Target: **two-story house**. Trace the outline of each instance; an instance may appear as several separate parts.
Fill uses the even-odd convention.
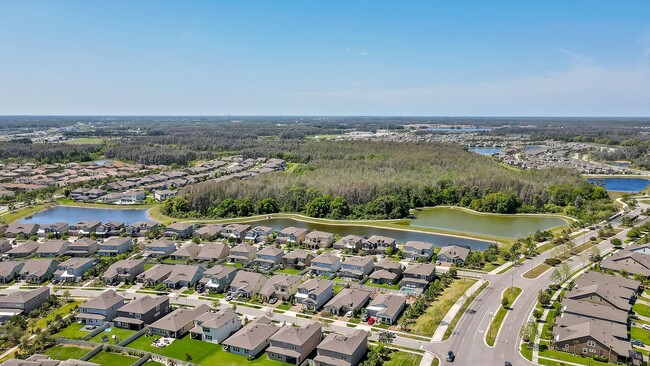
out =
[[[320,255],[312,259],[310,269],[312,273],[318,276],[330,276],[338,271],[341,267],[341,259],[331,252],[325,252]]]
[[[142,283],[144,287],[153,287],[167,279],[171,273],[173,269],[174,265],[161,264],[157,264],[152,267],[136,277],[137,282]]]
[[[333,297],[333,282],[329,280],[319,279],[311,279],[298,286],[297,292],[295,298],[296,303],[302,304],[303,308],[308,310],[315,311],[319,309]]]
[[[213,240],[221,236],[220,232],[223,228],[223,225],[217,224],[209,224],[211,225],[206,225],[200,228],[196,229],[194,233],[194,237],[197,237],[204,240]]]
[[[268,279],[267,277],[261,274],[252,272],[242,271],[238,271],[230,285],[230,292],[234,293],[241,297],[250,298],[258,293],[261,289],[264,284]]]
[[[370,303],[366,309],[367,314],[381,321],[381,323],[391,325],[395,323],[406,306],[406,298],[403,296],[382,293],[377,295]]]
[[[128,236],[135,237],[143,237],[147,235],[151,230],[156,230],[161,226],[157,222],[151,221],[144,221],[140,221],[126,226],[125,232]]]
[[[199,253],[201,249],[199,245],[194,243],[190,243],[183,246],[171,254],[171,260],[187,260],[194,259]]]
[[[213,313],[214,312],[207,312],[194,319],[194,326],[190,331],[192,338],[212,343],[219,344],[242,328],[242,323],[235,312],[232,308],[227,308]]]
[[[246,265],[255,259],[255,256],[257,251],[255,247],[251,245],[246,243],[242,243],[230,249],[230,252],[227,258],[229,262],[234,263],[238,263]]]
[[[205,243],[200,246],[200,250],[195,259],[199,261],[218,261],[227,258],[230,253],[230,249],[228,246],[221,243]]]
[[[133,245],[133,239],[129,237],[112,237],[99,243],[99,247],[97,253],[102,256],[114,257],[127,252],[132,249]]]
[[[208,292],[219,293],[224,292],[230,285],[235,276],[239,269],[228,266],[217,265],[210,268],[203,273],[203,277],[200,281],[200,285],[204,286]]]
[[[194,265],[190,265],[174,264],[171,272],[167,278],[163,282],[167,287],[173,289],[177,289],[183,287],[193,288],[198,282],[201,279],[205,269],[202,267]]]
[[[288,227],[279,231],[276,239],[280,244],[285,244],[289,243],[293,245],[301,245],[305,239],[308,230],[306,229],[294,227]]]
[[[334,234],[326,232],[320,231],[312,231],[306,235],[303,245],[307,248],[312,249],[319,249],[326,248],[330,246],[334,243]]]
[[[37,234],[39,237],[43,237],[54,236],[55,238],[59,238],[64,235],[68,233],[69,227],[68,223],[62,222],[55,222],[57,223],[50,224],[40,225],[39,230],[38,228]]]
[[[268,246],[257,252],[255,256],[255,264],[259,269],[264,270],[268,270],[282,263],[282,259],[284,255],[283,250],[272,246]]]
[[[301,365],[316,348],[322,340],[322,326],[317,322],[312,322],[307,325],[302,327],[297,327],[290,325],[285,325],[269,339],[270,343],[266,352],[269,359],[272,360],[297,365]]]
[[[178,237],[184,239],[190,238],[193,234],[195,228],[193,224],[187,223],[180,222],[176,223],[173,223],[166,227],[164,236],[169,237],[173,237],[171,238]]]
[[[286,254],[282,258],[282,264],[284,268],[290,268],[299,270],[303,270],[311,265],[311,261],[315,257],[314,253],[310,251],[300,250],[293,250]]]
[[[277,332],[280,328],[274,325],[272,321],[265,316],[261,316],[238,331],[226,340],[222,342],[223,349],[228,352],[254,358],[262,352],[269,344],[270,337]]]
[[[333,315],[339,316],[351,312],[354,314],[358,314],[363,307],[367,304],[370,298],[371,292],[364,290],[349,288],[344,288],[324,306],[324,311],[325,311]]]
[[[99,237],[119,236],[121,233],[125,232],[125,224],[121,222],[116,222],[112,221],[110,222],[104,223],[98,227],[95,234]]]
[[[128,283],[134,281],[137,276],[144,272],[144,260],[136,259],[127,259],[123,260],[120,260],[109,266],[102,276],[103,282],[108,285],[114,285],[121,282]]]
[[[383,260],[375,264],[375,270],[370,274],[369,278],[372,282],[380,284],[394,284],[398,282],[401,277],[404,270],[404,266],[399,262],[394,261],[390,260]]]
[[[256,243],[266,242],[273,238],[274,233],[272,227],[262,226],[257,226],[246,232],[244,240]]]
[[[0,298],[0,312],[4,321],[5,315],[9,315],[9,316],[21,314],[28,315],[33,311],[38,309],[48,300],[50,293],[50,289],[46,285],[37,289],[26,291],[16,291]]]
[[[334,243],[333,246],[336,249],[343,250],[347,250],[352,253],[357,253],[361,248],[362,243],[365,239],[363,237],[355,235],[346,235],[339,240]]]
[[[266,281],[259,292],[260,297],[266,302],[272,298],[276,298],[280,300],[287,300],[296,293],[301,281],[301,276],[295,275],[287,275],[279,274],[273,276]]]
[[[407,267],[403,274],[403,278],[400,284],[400,288],[414,289],[421,291],[425,289],[435,278],[435,265],[428,263],[419,263],[412,266]]]
[[[403,256],[408,259],[417,260],[421,258],[426,261],[430,261],[434,254],[434,245],[430,243],[419,241],[409,241],[404,244],[403,249]]]
[[[247,224],[228,224],[223,227],[221,231],[221,237],[237,240],[243,240],[251,226]]]
[[[97,229],[102,223],[99,221],[80,221],[70,226],[69,235],[74,236],[82,237],[83,236],[90,236],[91,233],[95,233]]]
[[[471,248],[466,246],[450,245],[441,248],[437,256],[437,260],[441,262],[449,263],[454,264],[458,266],[463,266],[471,252]]]
[[[165,295],[161,296],[152,296],[146,295],[135,299],[118,309],[116,318],[113,321],[116,327],[133,330],[141,330],[146,325],[151,324],[170,313],[170,309],[169,297]]]
[[[117,315],[118,309],[125,305],[124,298],[111,289],[109,289],[94,298],[79,306],[79,312],[75,318],[83,322],[87,325],[101,325],[105,322],[111,322]]]
[[[395,253],[396,247],[396,242],[394,238],[386,237],[377,235],[373,235],[367,239],[362,243],[362,248],[366,253],[373,254],[386,254]]]
[[[352,366],[359,365],[367,351],[368,345],[369,332],[358,329],[349,334],[345,335],[335,333],[331,333],[317,346],[317,356],[314,358],[315,366]]]
[[[28,259],[22,268],[19,273],[20,279],[32,284],[39,284],[51,279],[58,266],[59,262],[54,260],[44,259]]]
[[[65,255],[69,255],[73,257],[85,257],[90,256],[94,254],[98,251],[99,247],[99,243],[96,241],[89,238],[82,238],[68,244],[68,250]]]
[[[350,257],[346,258],[341,265],[341,268],[338,275],[340,277],[358,281],[362,280],[366,276],[370,274],[374,268],[374,257],[370,256],[364,257]]]
[[[161,238],[145,244],[144,257],[160,258],[164,258],[169,257],[172,253],[176,251],[176,246],[174,242],[167,239]]]
[[[76,282],[81,280],[84,273],[91,268],[97,263],[97,260],[93,258],[71,258],[57,265],[57,269],[54,273],[54,280],[61,282]]]
[[[192,309],[179,308],[161,318],[150,325],[150,332],[155,335],[170,338],[181,338],[191,330],[194,326],[194,320],[200,316],[210,311],[210,307],[206,304],[202,304]]]

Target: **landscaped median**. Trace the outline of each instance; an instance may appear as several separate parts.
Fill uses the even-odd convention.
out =
[[[494,346],[495,341],[504,319],[511,306],[522,292],[521,288],[513,287],[507,289],[503,292],[502,301],[502,305],[494,315],[486,336],[486,342],[490,347]]]

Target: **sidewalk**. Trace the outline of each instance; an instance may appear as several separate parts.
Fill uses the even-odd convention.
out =
[[[485,280],[480,279],[466,291],[464,295],[455,302],[440,323],[430,341],[437,342],[442,341],[450,323],[451,323],[462,307],[465,301],[471,297],[485,282]]]
[[[420,363],[419,366],[431,366],[434,360],[435,360],[435,356],[431,352],[427,351],[425,351],[422,358]]]
[[[502,271],[509,267],[513,266],[513,262],[507,262],[487,273],[490,275],[494,275],[498,274]]]

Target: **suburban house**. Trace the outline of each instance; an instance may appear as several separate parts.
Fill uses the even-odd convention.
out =
[[[362,243],[365,239],[363,237],[355,235],[346,235],[339,240],[334,243],[333,246],[336,249],[343,250],[347,250],[354,253],[358,252],[361,248]]]
[[[124,260],[120,260],[109,266],[102,276],[102,281],[108,285],[112,285],[123,282],[128,283],[134,281],[137,276],[144,272],[144,260],[138,259],[133,260],[129,259]]]
[[[358,314],[361,309],[367,304],[370,298],[371,292],[363,290],[350,288],[344,288],[324,306],[324,310],[333,315],[339,316],[351,311],[354,314]]]
[[[238,271],[230,285],[230,291],[238,295],[246,298],[250,298],[255,295],[261,290],[263,285],[269,279],[262,274],[244,271]]]
[[[11,358],[2,364],[2,366],[102,366],[96,363],[74,359],[70,358],[64,361],[54,360],[50,356],[42,354],[34,354],[24,359],[19,359]]]
[[[373,235],[367,239],[362,243],[362,248],[366,253],[373,254],[387,254],[388,247],[392,253],[395,253],[396,247],[396,242],[394,238],[391,238],[377,235]]]
[[[165,258],[171,255],[176,250],[176,246],[174,242],[167,239],[161,238],[145,244],[144,257]]]
[[[199,245],[194,243],[190,243],[185,245],[171,254],[171,260],[185,260],[194,259],[199,253],[201,249]]]
[[[4,235],[7,238],[16,238],[20,237],[24,238],[28,238],[37,234],[39,228],[39,224],[31,224],[11,223],[6,229]]]
[[[192,237],[194,230],[194,225],[189,223],[177,222],[179,223],[173,223],[166,227],[164,236],[169,237],[178,237],[182,239],[186,239]]]
[[[227,266],[216,265],[203,272],[203,277],[199,282],[205,287],[207,291],[212,292],[219,293],[225,291],[230,285],[235,276],[239,269]]]
[[[259,268],[267,270],[272,268],[282,263],[282,259],[284,255],[284,250],[280,249],[273,246],[268,246],[259,251],[255,255],[255,265]]]
[[[165,295],[161,296],[152,296],[147,295],[135,299],[118,309],[116,318],[113,321],[116,327],[133,330],[141,330],[145,326],[153,323],[169,313],[170,311],[169,297]]]
[[[311,279],[299,285],[295,298],[296,303],[302,304],[303,308],[314,311],[319,309],[328,301],[333,297],[333,282],[329,280],[319,279]]]
[[[306,248],[315,249],[319,249],[326,248],[330,246],[334,243],[334,234],[326,232],[318,231],[312,231],[306,235],[303,244]]]
[[[87,238],[82,238],[68,244],[68,250],[66,254],[74,257],[84,257],[89,256],[94,254],[98,251],[99,247],[99,243],[97,241]]]
[[[169,198],[176,197],[177,193],[177,191],[169,190],[156,190],[154,194],[154,199],[158,201],[164,201],[168,199]]]
[[[246,265],[255,259],[256,249],[255,247],[251,245],[246,243],[242,243],[230,249],[230,254],[229,252],[228,258],[229,262],[234,263],[238,263]]]
[[[458,266],[463,266],[471,252],[470,248],[466,246],[450,245],[441,248],[437,256],[437,260],[441,262],[449,263],[454,264]]]
[[[221,237],[228,238],[238,240],[243,240],[251,226],[246,224],[228,224],[223,227],[221,231]]]
[[[276,239],[279,243],[284,244],[290,243],[294,245],[301,245],[305,240],[308,229],[293,227],[294,226],[285,228],[278,232]]]
[[[602,320],[627,325],[628,323],[628,313],[624,311],[618,310],[610,306],[570,299],[562,299],[562,313],[567,314],[571,314],[583,318],[589,318]]]
[[[315,256],[312,251],[298,250],[294,250],[282,256],[282,264],[284,268],[290,268],[300,270],[302,270],[310,266],[312,260]]]
[[[128,225],[127,225],[125,229],[125,233],[130,236],[135,237],[139,237],[146,236],[149,231],[160,226],[157,222],[151,221],[141,221]]]
[[[404,268],[401,263],[390,260],[385,260],[375,263],[375,268],[374,272],[370,274],[369,278],[372,282],[382,284],[394,284],[398,282],[402,275]]]
[[[10,261],[6,261],[4,262],[0,262],[0,283],[5,284],[10,282],[17,278],[20,272],[24,265],[24,262]]]
[[[579,279],[570,291],[565,293],[564,298],[569,299],[610,306],[622,311],[629,312],[632,307],[631,303],[635,296],[636,292],[632,290],[605,282],[596,283],[586,282],[579,283]]]
[[[230,253],[230,250],[228,246],[220,243],[205,243],[200,246],[200,250],[198,254],[195,258],[196,260],[205,261],[218,261],[227,258]]]
[[[581,317],[571,314],[563,314],[555,318],[555,327],[569,327],[579,325],[586,322],[590,322],[595,324],[609,334],[621,340],[628,341],[628,330],[626,325],[605,320],[587,318]]]
[[[211,224],[202,227],[194,231],[194,236],[203,239],[211,240],[220,236],[220,233],[224,225],[215,224]]]
[[[257,226],[248,231],[245,235],[244,240],[253,242],[258,243],[267,241],[268,238],[272,238],[274,234],[272,227],[261,226]]]
[[[605,331],[594,322],[584,321],[586,322],[566,327],[561,327],[554,329],[555,339],[556,344],[559,349],[577,354],[582,354],[588,357],[596,356],[603,357],[613,363],[621,362],[626,363],[631,350],[633,349],[628,341],[624,341],[614,337]]]
[[[194,319],[194,326],[190,331],[192,338],[212,343],[219,344],[239,330],[242,326],[242,323],[233,309],[227,308],[213,313],[211,312],[207,312]]]
[[[384,324],[394,324],[406,306],[406,298],[402,296],[382,293],[377,295],[370,303],[366,309],[366,313],[379,320]]]
[[[573,282],[576,286],[583,287],[593,284],[605,283],[609,285],[631,290],[630,299],[641,291],[640,287],[642,283],[633,279],[626,278],[621,276],[602,273],[594,271],[589,271]]]
[[[298,365],[302,364],[307,358],[316,348],[322,340],[322,326],[317,322],[313,322],[303,327],[297,327],[290,325],[286,325],[269,338],[269,347],[266,351],[268,359]]]
[[[80,221],[70,226],[69,233],[72,236],[88,236],[92,233],[95,233],[97,229],[102,223],[99,221]]]
[[[101,237],[118,236],[125,231],[125,227],[124,223],[120,222],[107,222],[109,223],[104,223],[97,228],[96,232],[96,236]]]
[[[415,260],[422,258],[426,261],[428,261],[433,257],[434,253],[434,245],[430,243],[419,241],[409,241],[404,244],[403,249],[403,254],[404,258]]]
[[[45,259],[31,259],[26,261],[19,274],[21,280],[34,284],[39,284],[51,279],[59,263],[58,261]]]
[[[150,325],[150,333],[156,335],[169,338],[180,338],[190,331],[194,325],[194,320],[200,316],[210,311],[210,307],[204,303],[192,309],[179,308],[161,318]]]
[[[191,288],[195,286],[202,277],[203,272],[204,273],[205,269],[199,266],[189,265],[176,264],[172,266],[171,274],[162,282],[169,288],[176,289],[178,288],[185,287]]]
[[[79,312],[75,317],[88,325],[101,325],[105,322],[111,322],[117,315],[117,310],[125,305],[124,298],[113,290],[109,289],[92,299],[79,306]]]
[[[276,333],[279,329],[271,320],[264,316],[261,316],[238,331],[233,335],[224,341],[222,343],[224,350],[228,352],[254,358],[264,350],[269,344],[269,340],[272,335]]]
[[[317,356],[314,358],[315,366],[353,366],[358,365],[363,358],[368,348],[367,344],[369,335],[369,332],[359,329],[350,334],[346,335],[331,333],[317,346]]]
[[[64,222],[57,222],[52,224],[40,225],[39,230],[38,228],[37,235],[40,237],[46,237],[51,235],[55,237],[55,238],[59,238],[63,235],[67,234],[69,229],[69,225]]]
[[[41,243],[35,253],[38,257],[45,258],[49,257],[50,258],[61,256],[67,252],[69,243],[67,240],[49,240]]]
[[[617,271],[625,270],[629,273],[641,275],[645,277],[650,277],[650,245],[644,245],[640,246],[636,246],[628,247],[613,254],[603,259],[600,265],[602,269]]]
[[[37,241],[28,240],[16,246],[4,253],[13,259],[16,258],[24,258],[34,254],[40,245]]]
[[[91,268],[97,263],[96,259],[90,258],[71,258],[57,265],[57,269],[54,273],[54,280],[61,282],[76,282],[81,280],[83,275],[87,270]]]
[[[366,276],[370,274],[374,268],[374,256],[366,256],[364,257],[349,257],[344,260],[341,266],[338,276],[343,278],[347,278],[358,281],[362,280]]]
[[[2,253],[3,254],[12,249],[12,245],[11,244],[8,240],[4,239],[0,239],[0,253]]]
[[[160,283],[169,277],[171,273],[174,266],[165,264],[157,264],[152,267],[136,277],[137,282],[143,283],[144,287],[153,287]]]
[[[102,256],[114,257],[127,252],[132,249],[133,245],[133,239],[129,237],[113,237],[99,243],[99,247],[97,253]]]
[[[332,253],[329,252],[325,252],[320,255],[312,259],[310,269],[313,274],[320,276],[330,276],[338,271],[341,267],[341,261],[339,257]]]
[[[1,317],[5,317],[5,313],[11,313],[16,315],[21,313],[27,315],[33,311],[39,309],[43,303],[47,300],[50,294],[50,289],[46,285],[37,289],[26,291],[18,291],[10,293],[6,296],[0,297],[0,313],[3,313]]]
[[[408,266],[403,273],[403,278],[400,284],[400,288],[405,288],[423,290],[434,280],[435,276],[435,265],[427,263],[419,263],[412,266]]]
[[[260,297],[265,301],[267,301],[272,298],[276,298],[280,300],[287,300],[296,293],[301,281],[301,276],[295,275],[291,275],[277,274],[268,279],[264,284],[259,292]]]

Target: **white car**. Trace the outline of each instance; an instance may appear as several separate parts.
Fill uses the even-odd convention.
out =
[[[346,317],[351,318],[353,314],[353,313],[352,311],[348,311],[345,315]]]
[[[648,324],[643,324],[642,327],[642,329],[646,330],[650,330],[650,325]]]

